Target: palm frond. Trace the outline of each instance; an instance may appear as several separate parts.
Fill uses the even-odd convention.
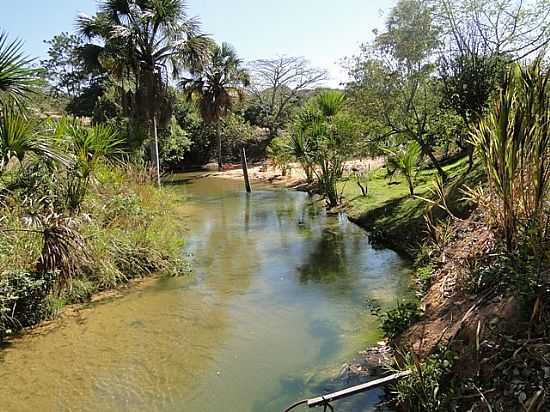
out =
[[[21,162],[27,153],[32,153],[65,164],[69,163],[66,156],[62,155],[56,148],[53,140],[42,135],[36,125],[22,114],[18,112],[12,107],[4,106],[1,113],[0,122],[0,173],[5,169],[10,161],[15,158]]]
[[[22,42],[18,40],[9,41],[7,33],[0,31],[0,103],[4,105],[7,98],[17,102],[33,91],[37,79],[35,70],[29,67],[32,60],[25,56],[22,52]]]

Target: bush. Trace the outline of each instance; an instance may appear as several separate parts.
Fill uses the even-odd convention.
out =
[[[181,169],[187,153],[190,150],[192,143],[190,135],[180,126],[175,117],[173,117],[167,130],[160,143],[160,163],[164,170],[175,171]]]
[[[391,340],[395,339],[399,335],[420,318],[421,312],[417,302],[407,302],[398,302],[396,307],[385,312],[380,315],[381,325],[380,327],[385,337]]]
[[[25,327],[34,325],[43,319],[46,312],[45,300],[54,285],[55,277],[53,273],[42,273],[18,271],[16,272],[5,272],[0,275],[0,340],[2,340],[5,336],[16,332]]]

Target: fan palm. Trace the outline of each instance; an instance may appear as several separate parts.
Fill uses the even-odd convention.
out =
[[[231,45],[224,42],[221,46],[212,44],[210,60],[205,64],[190,71],[192,77],[183,79],[180,85],[190,99],[197,98],[202,118],[208,124],[216,124],[218,149],[218,168],[222,170],[222,149],[221,134],[219,128],[219,122],[230,110],[235,97],[242,98],[243,94],[243,88],[249,85],[249,74],[243,67],[243,62],[239,59],[235,50]]]
[[[0,174],[5,171],[11,161],[16,158],[20,163],[29,152],[47,158],[66,164],[68,160],[57,151],[52,141],[42,135],[40,130],[35,123],[19,112],[13,107],[4,106],[0,114]]]
[[[23,55],[21,48],[22,42],[15,40],[10,42],[6,33],[0,32],[0,105],[6,105],[8,99],[17,102],[27,94],[32,91],[36,80],[35,71],[28,66],[32,60]]]
[[[23,98],[33,91],[33,87],[36,81],[35,72],[28,64],[32,61],[24,56],[21,49],[22,42],[16,41],[9,42],[7,33],[0,33],[0,174],[5,171],[11,161],[17,158],[20,163],[29,152],[52,159],[65,161],[64,157],[57,153],[50,141],[41,134],[41,130],[22,112],[19,104]]]
[[[182,69],[187,69],[198,66],[207,58],[210,41],[206,36],[200,33],[200,26],[197,20],[186,15],[184,0],[101,0],[99,12],[93,17],[81,16],[77,19],[77,26],[81,34],[91,40],[95,39],[103,42],[102,46],[92,43],[84,47],[83,53],[92,67],[100,67],[116,77],[133,76],[135,87],[133,114],[138,123],[148,131],[150,137],[156,136],[156,120],[159,115],[166,115],[166,110],[160,110],[162,104],[168,100],[167,85],[169,75],[177,77]],[[156,141],[152,146],[152,157],[158,168],[158,145]]]

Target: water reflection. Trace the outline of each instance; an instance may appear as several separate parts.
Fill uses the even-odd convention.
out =
[[[16,342],[2,354],[0,396],[1,410],[16,411],[119,411],[170,411],[193,410],[208,412],[279,411],[296,400],[340,388],[333,380],[341,365],[378,338],[375,321],[363,306],[367,296],[384,304],[391,303],[406,290],[408,273],[407,265],[392,251],[371,249],[366,234],[342,217],[327,216],[316,200],[303,193],[288,191],[257,191],[250,195],[242,193],[242,185],[221,179],[184,176],[182,185],[172,185],[186,199],[182,217],[189,225],[185,253],[191,254],[194,271],[193,278],[163,280],[70,318],[47,334],[28,337]],[[337,404],[339,412],[370,410],[378,398],[374,395]]]

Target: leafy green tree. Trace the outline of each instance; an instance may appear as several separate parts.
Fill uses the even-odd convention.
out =
[[[433,11],[428,2],[421,0],[400,0],[392,11],[387,21],[385,31],[378,34],[373,44],[363,44],[361,55],[352,61],[350,73],[352,80],[348,85],[348,91],[357,111],[368,120],[371,126],[371,134],[376,133],[371,139],[392,144],[415,141],[421,148],[423,154],[427,156],[442,178],[448,178],[434,152],[437,146],[441,145],[443,136],[440,132],[439,124],[446,111],[442,104],[441,85],[434,76],[435,62],[435,53],[439,44],[439,29],[433,24],[432,15]]]
[[[81,55],[80,50],[84,43],[81,37],[77,35],[64,32],[53,37],[53,39],[44,42],[49,45],[48,54],[48,59],[41,61],[41,65],[46,71],[47,77],[56,94],[62,93],[72,97],[77,96],[86,85],[89,78],[89,74],[85,69],[84,62]]]
[[[233,160],[239,160],[241,157],[241,148],[249,146],[256,142],[257,132],[255,127],[245,120],[243,116],[237,113],[230,113],[221,119],[220,126],[220,130],[222,141],[225,142],[227,155],[230,155]]]
[[[174,116],[171,121],[165,137],[162,140],[160,148],[160,156],[163,167],[165,169],[174,171],[180,169],[184,161],[185,157],[193,143],[188,132],[182,128]]]
[[[247,72],[233,47],[226,43],[212,46],[210,59],[207,63],[190,71],[192,77],[183,79],[180,85],[190,99],[196,98],[203,120],[208,124],[216,127],[217,141],[217,154],[219,171],[223,169],[221,120],[229,113],[235,98],[242,98],[243,90],[249,83],[249,77]]]
[[[99,12],[93,17],[81,15],[77,21],[80,34],[91,40],[99,40],[102,44],[90,43],[83,48],[83,54],[89,67],[101,68],[114,77],[126,82],[128,91],[124,93],[124,102],[130,102],[134,119],[148,134],[152,143],[151,156],[154,164],[158,162],[158,145],[156,141],[156,121],[169,121],[171,117],[171,102],[167,86],[168,79],[171,75],[177,77],[183,68],[197,67],[207,57],[210,40],[201,33],[198,21],[186,14],[184,0],[148,0],[144,1],[132,0],[101,0],[99,7]]]

